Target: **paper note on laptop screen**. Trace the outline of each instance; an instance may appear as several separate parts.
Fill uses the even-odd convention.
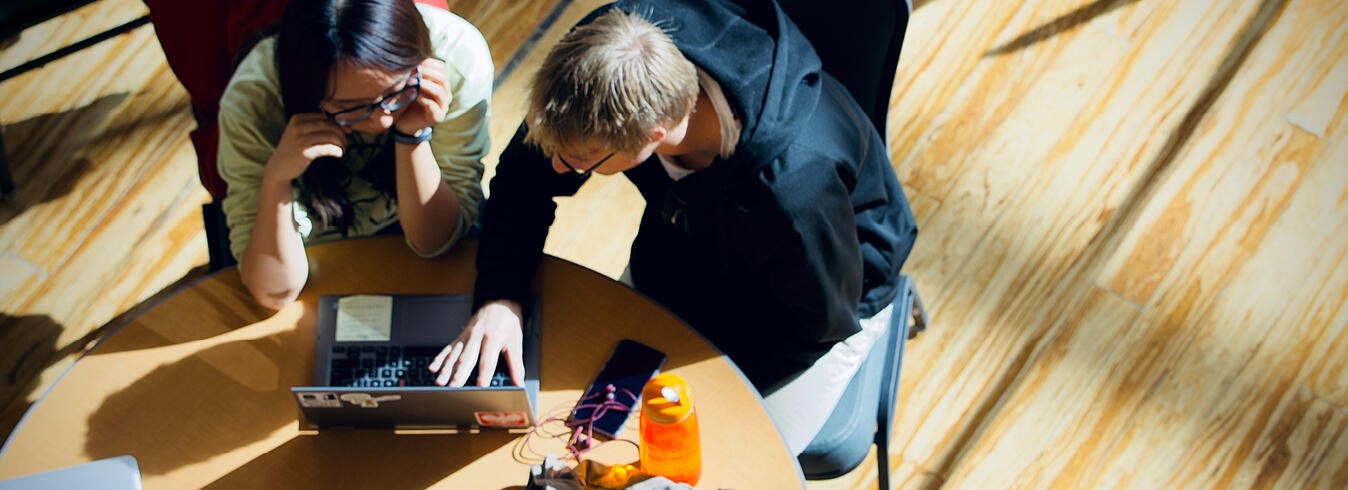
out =
[[[390,340],[393,297],[384,295],[354,295],[341,298],[338,302],[335,340],[340,342],[359,341],[386,341]]]

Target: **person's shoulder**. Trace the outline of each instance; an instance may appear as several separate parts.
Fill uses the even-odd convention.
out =
[[[278,78],[275,62],[276,38],[272,36],[259,40],[248,53],[239,62],[231,78],[231,84],[241,82],[271,82],[275,83]]]
[[[447,10],[423,4],[416,4],[428,29],[432,47],[436,57],[444,61],[454,69],[467,71],[466,76],[474,74],[490,78],[494,73],[490,50],[484,37],[474,25],[465,19]]]
[[[275,62],[275,37],[269,37],[260,40],[241,61],[235,70],[221,98],[221,110],[231,109],[242,110],[246,107],[269,107],[280,101],[279,79]]]
[[[449,47],[458,46],[485,49],[487,45],[484,37],[472,23],[452,12],[441,8],[422,4],[416,4],[428,29],[433,47],[438,51],[443,47]]]

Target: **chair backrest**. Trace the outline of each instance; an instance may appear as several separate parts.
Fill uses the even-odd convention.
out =
[[[881,136],[887,140],[886,121],[896,67],[911,9],[905,0],[857,0],[835,1],[807,0],[777,0],[778,4],[810,41],[822,61],[824,69],[849,90],[862,109],[868,114]]]
[[[200,181],[215,199],[224,198],[227,184],[219,177],[216,163],[218,136],[216,123],[220,99],[232,75],[241,50],[261,30],[280,21],[288,0],[145,0],[150,17],[170,68],[188,91],[198,126],[190,135],[197,154]],[[446,0],[413,0],[419,2],[448,10]]]
[[[895,73],[911,8],[905,0],[861,0],[839,1],[801,0],[775,0],[813,45],[826,71],[846,87],[871,120],[883,140],[887,142],[887,116]],[[852,380],[835,410],[816,437],[798,458],[807,479],[828,479],[849,472],[863,460],[872,442],[877,445],[878,485],[883,490],[888,490],[888,464],[890,425],[894,415],[894,402],[906,325],[907,307],[911,281],[902,277],[899,298],[893,313],[896,317],[895,325],[873,348],[866,361]],[[866,416],[874,416],[876,430],[872,431]]]

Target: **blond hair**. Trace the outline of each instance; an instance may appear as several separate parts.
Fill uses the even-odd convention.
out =
[[[533,79],[526,120],[530,127],[527,140],[548,154],[555,154],[563,145],[596,142],[613,151],[631,151],[646,145],[649,132],[659,125],[669,129],[690,113],[698,95],[697,69],[683,55],[663,29],[637,14],[613,9],[586,25],[575,28],[553,47]]]

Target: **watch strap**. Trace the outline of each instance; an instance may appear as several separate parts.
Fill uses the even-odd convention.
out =
[[[394,141],[399,144],[414,146],[430,140],[433,134],[433,128],[427,127],[412,134],[402,133],[395,128],[391,129]]]

